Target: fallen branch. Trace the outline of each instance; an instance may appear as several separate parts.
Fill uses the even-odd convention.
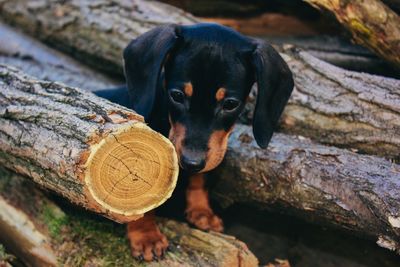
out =
[[[30,266],[144,266],[144,263],[136,261],[132,258],[125,234],[125,227],[84,212],[66,207],[62,210],[59,205],[50,200],[28,180],[16,174],[0,169],[0,239],[21,261]],[[147,264],[145,266],[257,266],[257,260],[244,244],[233,237],[216,233],[208,233],[191,229],[186,224],[164,219],[159,221],[159,225],[170,241],[170,249],[166,254],[164,260]]]
[[[178,167],[175,151],[169,140],[152,130],[143,123],[143,118],[132,111],[80,90],[55,83],[35,80],[14,69],[0,65],[0,164],[14,171],[30,177],[36,182],[63,195],[73,202],[120,222],[126,222],[139,217],[144,213],[160,205],[171,195],[176,183]]]
[[[346,29],[350,31],[355,42],[369,48],[381,57],[391,62],[400,70],[400,17],[398,15],[379,0],[366,0],[362,1],[340,0],[336,1],[322,0],[304,0],[317,8],[329,11],[335,15],[337,19]]]
[[[230,138],[227,156],[223,163],[214,174],[217,183],[211,195],[226,207],[234,203],[245,203],[263,208],[280,207],[280,211],[293,214],[310,221],[314,221],[348,230],[376,240],[379,245],[400,253],[400,166],[378,157],[357,154],[341,149],[316,144],[306,139],[282,134],[275,134],[267,150],[259,149],[252,137],[251,128],[244,125],[238,125]]]

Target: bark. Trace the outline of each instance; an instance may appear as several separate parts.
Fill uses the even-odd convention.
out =
[[[284,132],[309,137],[321,143],[354,149],[360,152],[374,154],[395,159],[400,159],[400,90],[400,80],[349,71],[339,68],[317,59],[306,52],[288,49],[283,55],[294,75],[295,89],[283,114],[281,122],[281,127]],[[250,123],[255,99],[253,94],[244,114],[246,122]]]
[[[319,35],[317,36],[270,36],[262,37],[262,39],[272,44],[277,49],[282,52],[285,52],[285,47],[289,44],[306,52],[317,58],[334,65],[345,69],[360,72],[362,72],[400,79],[400,73],[391,65],[386,61],[378,57],[366,48],[352,43],[348,39],[336,36]]]
[[[155,1],[128,0],[111,2],[104,0],[97,1],[85,0],[66,1],[36,0],[0,0],[0,12],[2,19],[23,29],[36,37],[57,48],[68,52],[80,61],[86,62],[92,66],[118,75],[122,75],[122,60],[121,52],[130,40],[156,26],[168,23],[189,24],[198,21],[190,15],[177,8]]]
[[[0,22],[0,63],[18,68],[27,74],[35,77],[39,79],[53,81],[61,82],[70,86],[82,88],[90,90],[98,90],[102,88],[111,88],[124,83],[124,81],[112,79],[96,72],[68,56],[46,46],[40,42],[17,30]]]
[[[361,155],[337,148],[319,145],[307,139],[281,134],[275,134],[267,150],[259,149],[252,137],[251,128],[244,125],[237,125],[229,141],[229,147],[226,158],[213,174],[213,178],[217,180],[211,194],[220,203],[225,207],[235,203],[244,203],[264,208],[278,207],[280,211],[296,215],[308,220],[342,228],[376,240],[378,245],[400,253],[400,166],[384,159],[373,156]]]
[[[166,219],[160,219],[158,224],[170,241],[170,249],[163,260],[146,264],[136,261],[131,257],[127,239],[125,237],[125,227],[70,207],[62,207],[47,197],[28,180],[16,174],[0,169],[0,236],[0,240],[23,262],[29,266],[150,266],[257,266],[257,260],[242,242],[230,236],[216,233],[208,233],[189,228],[186,224]]]
[[[83,91],[57,83],[35,80],[14,69],[0,65],[0,164],[14,171],[30,177],[36,182],[63,195],[73,202],[120,222],[126,222],[139,217],[144,213],[160,205],[171,195],[176,183],[178,171],[177,157],[172,144],[164,137],[153,131],[143,123],[143,118],[132,111]]]
[[[322,9],[334,14],[336,18],[352,35],[355,42],[367,47],[383,58],[389,61],[400,70],[400,17],[398,15],[379,0],[366,0],[362,1],[340,0],[336,1],[320,0],[305,0],[316,8]]]

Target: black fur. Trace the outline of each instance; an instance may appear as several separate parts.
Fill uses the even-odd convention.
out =
[[[131,42],[124,51],[125,71],[128,91],[122,94],[124,101],[113,100],[135,110],[144,117],[153,129],[167,135],[170,127],[169,120],[173,123],[179,123],[185,127],[186,135],[183,146],[192,151],[197,151],[198,155],[206,153],[208,141],[213,132],[219,130],[227,131],[232,127],[243,108],[247,97],[253,84],[257,81],[258,89],[258,95],[253,122],[253,130],[256,141],[260,147],[266,148],[271,138],[280,116],[293,88],[292,74],[284,61],[280,56],[270,45],[242,35],[232,29],[215,24],[204,23],[190,26],[169,25],[158,27],[140,36]],[[216,100],[215,95],[220,87],[226,88],[226,97],[240,102],[235,110],[226,110],[226,102]],[[193,94],[190,98],[185,96],[182,102],[176,102],[171,95],[173,90],[183,91],[184,86],[189,81],[193,86]]]

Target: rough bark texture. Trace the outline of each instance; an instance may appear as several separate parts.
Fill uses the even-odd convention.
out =
[[[135,214],[131,208],[136,206],[140,199],[130,193],[122,193],[127,199],[120,198],[120,202],[128,201],[125,208],[118,209],[114,198],[119,196],[119,184],[129,187],[122,178],[108,185],[104,182],[113,180],[118,175],[129,178],[129,184],[140,186],[146,183],[151,192],[158,182],[153,184],[152,179],[165,179],[169,185],[163,189],[165,199],[169,197],[176,183],[177,167],[176,156],[172,145],[167,139],[156,133],[142,123],[142,117],[132,111],[83,91],[60,84],[36,80],[6,66],[0,66],[0,164],[19,173],[29,176],[36,182],[63,195],[72,201],[121,222],[128,221],[142,214]],[[148,153],[141,155],[130,150],[131,143],[123,143],[122,138],[127,132],[140,135],[141,143],[147,143],[146,136],[152,144],[146,150],[165,151],[158,162]],[[124,163],[122,155],[130,157],[132,167],[125,174],[119,161],[112,163],[121,170],[114,174],[107,162],[96,162],[96,157],[103,156],[108,145],[112,145],[113,151],[122,149],[120,158],[115,154],[109,154]],[[109,193],[106,198],[99,199],[98,183],[104,186],[101,190]],[[95,167],[101,170],[106,167],[100,178]],[[141,171],[135,167],[134,161],[138,166],[149,168]],[[148,177],[142,178],[143,171],[148,173]],[[152,166],[159,171],[152,173]],[[130,178],[130,172],[134,172],[134,178]],[[111,169],[113,176],[108,175]],[[150,207],[153,201],[149,200]]]
[[[40,79],[61,82],[70,86],[82,88],[90,90],[98,90],[104,88],[111,88],[124,83],[124,80],[117,80],[109,78],[94,71],[81,63],[62,53],[48,47],[42,43],[17,30],[0,22],[0,63],[18,68],[25,73]]]
[[[170,241],[170,249],[163,260],[146,264],[136,261],[131,257],[127,239],[125,237],[125,227],[84,212],[68,207],[60,208],[60,206],[40,192],[29,180],[0,168],[0,239],[20,260],[29,266],[188,266],[257,266],[257,260],[244,244],[233,237],[216,233],[207,233],[189,228],[186,224],[177,222],[172,220],[160,219],[159,225]]]
[[[122,74],[122,56],[121,52],[130,40],[156,26],[168,23],[189,24],[198,21],[190,15],[177,8],[155,1],[127,0],[110,2],[105,0],[96,1],[86,0],[63,1],[39,0],[0,0],[0,12],[2,19],[24,29],[26,31],[45,42],[70,53],[76,58],[93,66],[104,70],[110,73]]]
[[[353,43],[349,40],[343,37],[324,35],[320,35],[316,36],[266,36],[261,38],[272,45],[281,52],[285,52],[285,47],[289,45],[289,44],[306,52],[317,58],[342,68],[349,70],[367,73],[400,79],[400,73],[388,62],[378,57],[365,47]]]
[[[400,17],[398,15],[379,0],[366,0],[362,1],[342,0],[333,1],[325,0],[307,0],[305,1],[316,7],[332,12],[343,26],[351,32],[354,40],[358,43],[369,48],[381,57],[393,63],[400,71]]]
[[[263,208],[268,208],[274,205],[279,206],[281,211],[297,215],[306,219],[340,227],[375,239],[379,245],[395,251],[400,252],[400,166],[389,161],[373,156],[359,155],[348,151],[316,144],[306,139],[280,134],[275,134],[267,150],[259,149],[252,137],[251,128],[243,125],[238,125],[230,138],[228,153],[222,165],[213,173],[218,182],[212,192],[212,196],[225,206],[235,203],[245,203]]]
[[[294,75],[295,89],[281,119],[281,126],[284,132],[294,134],[306,136],[320,142],[332,145],[356,149],[361,152],[374,154],[396,159],[400,159],[400,80],[349,71],[331,65],[316,58],[305,52],[294,50],[288,50],[283,55]],[[256,99],[252,98],[245,111],[246,121],[250,123]]]

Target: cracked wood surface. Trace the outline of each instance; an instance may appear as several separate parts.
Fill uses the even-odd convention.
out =
[[[164,259],[157,262],[145,263],[137,261],[132,257],[125,234],[125,226],[117,224],[81,210],[64,205],[64,206],[45,195],[29,180],[19,175],[6,170],[0,167],[0,236],[0,241],[6,245],[8,250],[13,252],[21,261],[30,266],[149,266],[153,267],[170,266],[235,266],[252,267],[258,265],[255,256],[249,251],[244,243],[231,236],[215,233],[208,233],[189,228],[186,224],[167,219],[159,219],[158,224],[170,242],[170,248],[167,252]]]
[[[30,177],[37,183],[60,194],[78,204],[120,222],[125,222],[139,217],[145,212],[154,208],[164,202],[171,194],[175,186],[178,172],[177,159],[173,146],[166,138],[153,131],[143,123],[143,118],[133,111],[76,88],[72,88],[58,83],[36,80],[12,68],[0,65],[0,164],[19,173]],[[143,187],[147,182],[152,186]]]
[[[381,246],[400,253],[400,165],[375,156],[361,155],[337,148],[320,145],[307,139],[281,134],[275,134],[267,150],[258,148],[252,136],[251,127],[238,124],[229,140],[229,146],[226,158],[213,175],[217,182],[210,194],[226,207],[234,203],[244,203],[262,208],[276,208],[280,211],[298,216],[308,220],[344,229],[375,240]]]

